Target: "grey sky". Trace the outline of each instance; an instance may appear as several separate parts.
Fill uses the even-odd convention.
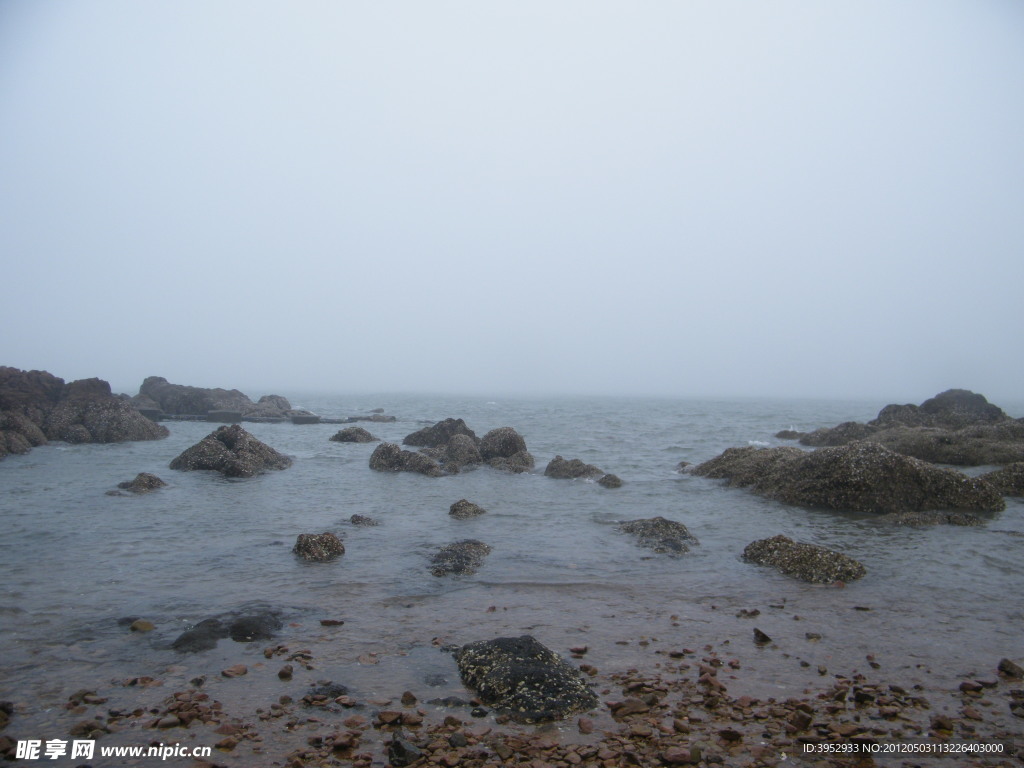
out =
[[[1024,393],[1024,2],[983,0],[882,2],[129,2],[46,3],[0,0],[0,252],[4,262],[0,364],[46,369],[67,379],[98,375],[133,393],[147,374],[196,385],[271,390],[874,396],[917,402],[947,387],[970,387],[997,401]]]

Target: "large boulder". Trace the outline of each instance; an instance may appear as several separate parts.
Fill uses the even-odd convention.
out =
[[[146,418],[126,401],[113,395],[107,382],[95,378],[76,381],[66,384],[63,380],[45,371],[25,371],[0,365],[0,457],[12,453],[23,453],[50,440],[78,443],[160,439],[167,436],[168,430]]]
[[[732,485],[748,487],[755,493],[787,503],[801,506],[874,513],[893,513],[938,509],[980,511],[1000,511],[1006,506],[996,489],[983,480],[972,478],[954,470],[936,467],[926,462],[899,454],[873,442],[861,441],[842,446],[823,448],[811,453],[788,447],[768,448],[747,447],[727,449],[723,454],[694,468],[693,474],[728,479]]]
[[[450,575],[469,575],[475,573],[491,550],[490,546],[477,540],[467,539],[442,547],[434,556],[431,561],[431,574],[438,577]]]
[[[699,544],[697,538],[690,533],[685,525],[659,516],[653,518],[628,521],[619,525],[618,530],[636,536],[640,546],[648,548],[658,553],[678,555],[688,552],[691,544],[695,545]]]
[[[596,478],[604,475],[604,471],[593,465],[588,464],[577,458],[566,460],[560,455],[556,455],[548,464],[544,471],[544,476],[560,479]]]
[[[476,445],[479,441],[473,430],[468,427],[463,419],[447,418],[429,427],[424,428],[408,435],[403,440],[403,444],[415,447],[435,448],[445,446],[457,435],[465,435]]]
[[[369,459],[369,467],[375,471],[386,472],[414,472],[437,478],[445,474],[437,461],[421,453],[403,450],[398,444],[383,442],[375,448]]]
[[[1006,421],[1009,417],[998,407],[988,402],[984,396],[964,389],[950,389],[923,402],[920,406],[906,405],[887,405],[870,424],[877,426],[934,426],[958,429],[969,425],[990,424]]]
[[[195,445],[183,452],[170,463],[170,468],[178,470],[216,470],[228,477],[251,477],[269,470],[280,470],[291,466],[292,460],[259,440],[237,424],[220,427]]]
[[[484,703],[506,713],[514,720],[524,723],[556,721],[591,709],[598,705],[598,700],[577,669],[531,636],[523,636],[516,638],[500,638],[463,645],[454,655],[463,683],[475,691]]]
[[[862,564],[847,555],[816,545],[794,541],[783,535],[778,535],[773,537],[753,542],[744,549],[743,558],[750,562],[773,567],[786,575],[812,583],[827,584],[839,581],[845,582],[858,579],[865,576],[866,570]]]
[[[492,430],[485,434],[481,440],[479,448],[481,457],[484,462],[497,469],[518,473],[529,471],[534,467],[534,459],[527,449],[524,438],[512,427],[501,427]]]

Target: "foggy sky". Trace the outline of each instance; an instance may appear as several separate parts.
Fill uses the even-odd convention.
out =
[[[1024,5],[1016,0],[784,2],[105,2],[47,3],[0,0],[0,241],[3,321],[0,364],[48,370],[67,380],[96,375],[133,394],[147,374],[198,386],[238,387],[254,395],[278,391],[860,396],[915,403],[951,386],[974,389],[995,400],[1024,397]]]

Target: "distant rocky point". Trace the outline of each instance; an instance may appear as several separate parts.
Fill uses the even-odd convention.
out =
[[[167,429],[147,419],[128,403],[112,394],[108,382],[96,378],[67,382],[45,371],[27,371],[0,365],[0,459],[9,454],[23,454],[52,440],[74,443],[104,443],[159,439],[168,436]]]
[[[294,416],[316,416],[306,411],[293,409],[289,401],[281,395],[265,395],[255,402],[238,389],[204,388],[170,383],[163,377],[151,376],[146,378],[140,387],[139,393],[130,399],[131,403],[143,413],[153,419],[178,416],[205,417],[209,420],[222,421],[273,421],[290,419]]]

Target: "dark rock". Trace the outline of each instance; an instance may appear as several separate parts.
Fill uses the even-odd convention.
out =
[[[522,436],[511,427],[502,427],[489,431],[481,440],[479,448],[482,459],[492,467],[506,471],[515,472],[523,472],[533,468],[534,460],[527,450],[525,441]]]
[[[376,526],[380,524],[378,521],[371,517],[355,514],[350,517],[350,523],[354,525],[366,527],[371,526]]]
[[[172,644],[173,649],[183,652],[195,652],[212,649],[216,646],[219,640],[229,636],[228,627],[219,618],[210,618],[204,620],[182,633]]]
[[[761,645],[767,644],[772,642],[772,638],[759,629],[755,627],[753,630],[754,640],[756,644]]]
[[[468,435],[456,433],[444,448],[442,458],[445,465],[450,465],[461,467],[482,463],[483,460],[477,445],[478,441]]]
[[[380,440],[362,427],[349,427],[339,431],[329,439],[336,442],[359,443],[366,443],[379,441]]]
[[[552,478],[563,479],[591,478],[601,476],[605,474],[602,470],[593,465],[587,464],[579,459],[565,460],[561,455],[556,455],[548,464],[544,471],[544,475]]]
[[[431,560],[431,573],[435,576],[440,577],[448,575],[468,575],[474,573],[482,564],[487,555],[491,552],[491,546],[476,540],[468,539],[448,545],[440,549]]]
[[[799,442],[804,445],[816,447],[844,445],[855,440],[863,439],[871,436],[878,432],[879,428],[856,422],[844,422],[835,427],[818,429],[811,433],[799,435]]]
[[[456,435],[464,435],[470,438],[475,444],[479,442],[474,432],[468,427],[463,419],[447,418],[435,424],[408,435],[403,440],[403,444],[415,447],[424,447],[433,448],[447,445]]]
[[[816,545],[798,542],[781,535],[753,542],[744,549],[743,558],[750,562],[773,567],[786,575],[801,579],[808,582],[826,584],[838,581],[853,581],[865,575],[866,570],[862,564],[844,554]]]
[[[234,619],[228,625],[228,637],[237,642],[247,642],[270,639],[274,637],[276,632],[284,625],[278,614],[271,612],[259,612],[254,614],[247,614]]]
[[[278,395],[266,395],[261,397],[256,403],[245,408],[243,412],[243,418],[248,419],[273,419],[282,418],[287,414],[292,411],[292,406],[286,397]]]
[[[998,663],[998,671],[1003,675],[1012,679],[1020,679],[1024,678],[1024,668],[1009,659],[1005,658]]]
[[[321,421],[321,417],[317,414],[306,411],[296,411],[292,410],[287,415],[293,425],[304,425],[319,424]]]
[[[172,384],[162,377],[151,376],[146,378],[140,387],[139,394],[158,404],[162,411],[167,414],[191,414],[206,415],[209,411],[223,410],[244,412],[255,405],[248,397],[238,390],[227,390],[219,388],[210,389]]]
[[[659,553],[676,554],[688,553],[690,544],[699,544],[697,538],[693,536],[683,524],[659,516],[648,519],[641,519],[622,523],[619,527],[620,531],[637,536],[639,545]]]
[[[887,405],[870,424],[878,426],[937,426],[958,429],[965,426],[1005,421],[1009,418],[1000,408],[988,402],[985,396],[961,389],[950,389],[925,401],[920,406],[906,405]]]
[[[619,477],[610,473],[604,475],[597,480],[598,484],[606,488],[612,489],[622,487],[623,482]]]
[[[228,477],[251,477],[269,470],[280,470],[291,466],[292,460],[258,440],[239,425],[221,426],[198,443],[185,451],[171,462],[170,468],[181,470],[216,470]]]
[[[334,533],[325,532],[320,534],[299,534],[292,551],[298,556],[307,561],[321,562],[333,559],[345,553],[345,547]]]
[[[383,414],[380,409],[376,409],[367,416],[360,415],[347,417],[344,421],[346,423],[352,423],[362,421],[377,423],[391,423],[397,420],[395,416]]]
[[[1015,462],[998,470],[981,475],[981,479],[989,483],[1000,493],[1005,496],[1019,497],[1024,496],[1024,462]]]
[[[796,440],[807,434],[805,433],[790,429],[778,431],[774,436],[778,439],[791,440]]]
[[[458,519],[467,519],[485,514],[486,510],[479,506],[465,499],[461,499],[450,506],[449,514]]]
[[[119,482],[118,487],[137,494],[147,493],[168,485],[162,479],[150,473],[143,472],[138,474],[132,481]]]
[[[747,486],[755,493],[787,503],[805,506],[876,513],[923,511],[933,509],[998,511],[1006,507],[1003,499],[988,483],[953,470],[937,468],[925,462],[899,454],[873,442],[859,441],[848,445],[825,448],[809,453],[790,447],[766,448],[745,447],[728,449],[719,456],[694,468],[695,475],[729,479],[731,485]]]
[[[436,460],[422,454],[404,450],[395,444],[384,442],[377,446],[370,457],[369,464],[371,469],[383,472],[397,472],[401,471],[414,472],[434,477],[438,477],[445,474]]]
[[[396,768],[404,768],[411,765],[422,758],[425,753],[406,739],[397,734],[387,744],[387,755],[390,765]]]
[[[599,701],[575,668],[530,635],[516,638],[500,638],[465,645],[455,653],[455,658],[464,684],[475,691],[485,704],[498,708],[518,722],[529,723],[559,720],[594,708]]]
[[[230,637],[237,642],[246,642],[269,639],[284,625],[278,612],[267,610],[257,610],[240,613],[227,614],[203,620],[181,634],[172,644],[172,648],[181,652],[197,652],[214,648],[219,640]]]

